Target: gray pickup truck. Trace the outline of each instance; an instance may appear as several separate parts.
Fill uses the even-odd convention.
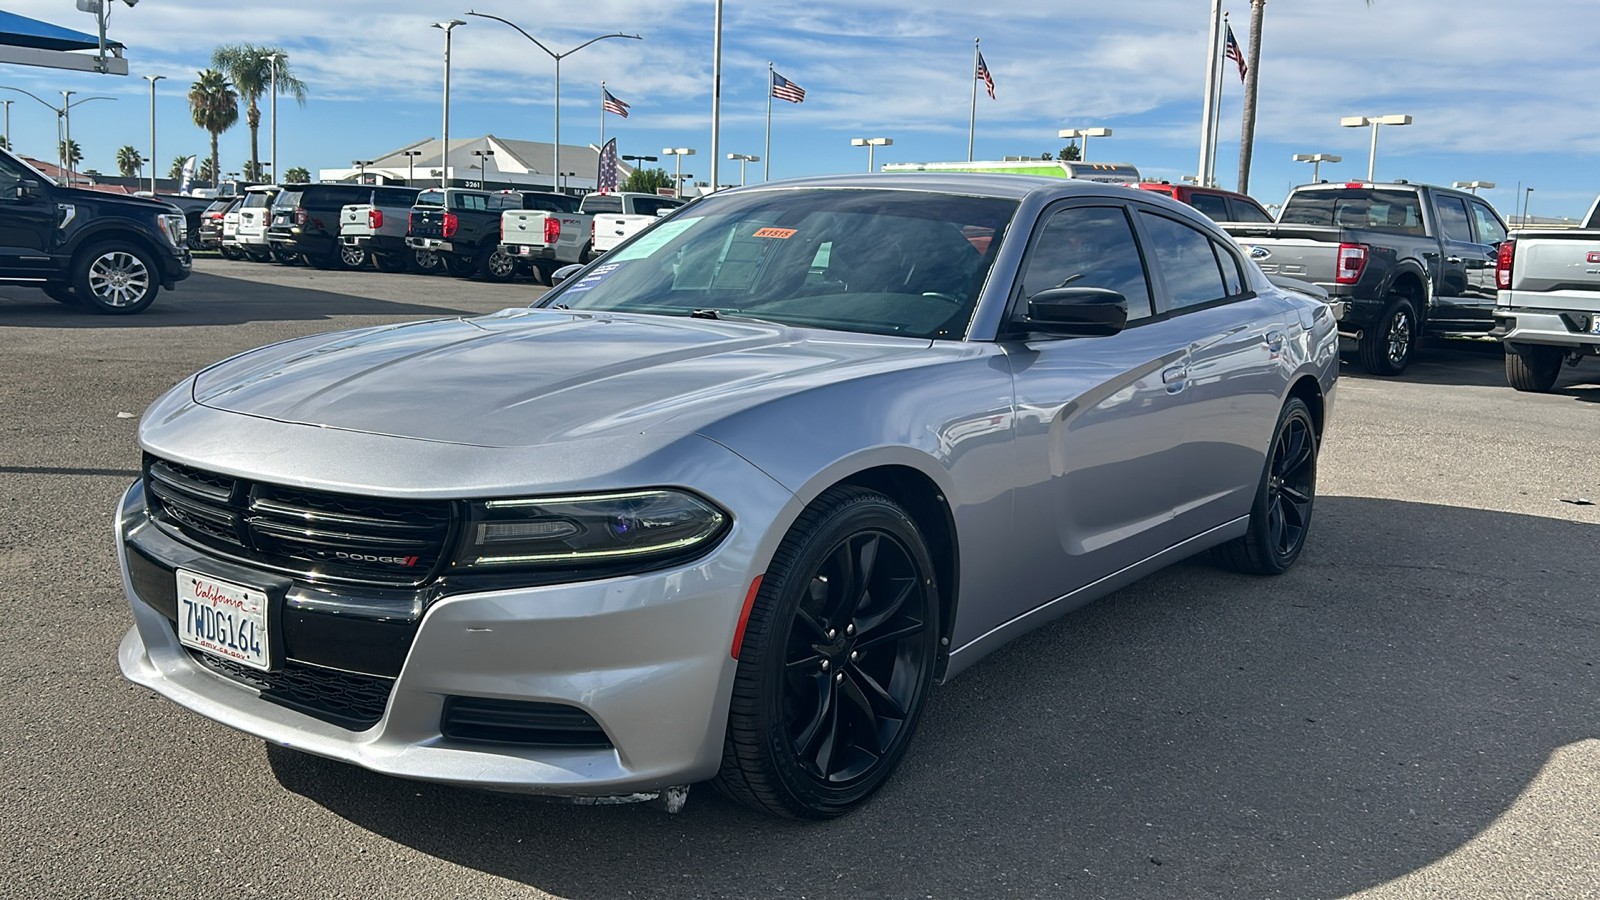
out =
[[[342,252],[352,249],[370,256],[376,268],[385,272],[404,272],[415,265],[419,272],[438,268],[438,263],[430,266],[428,260],[418,260],[406,243],[410,211],[419,193],[417,187],[382,186],[373,188],[371,202],[345,205],[341,209],[339,230]]]
[[[1316,283],[1346,307],[1339,324],[1342,336],[1355,340],[1363,367],[1377,375],[1398,375],[1411,363],[1420,336],[1484,337],[1493,325],[1496,259],[1507,234],[1503,221],[1487,202],[1467,192],[1397,181],[1389,184],[1357,183],[1320,183],[1294,188],[1275,225],[1228,223],[1222,226],[1243,245],[1265,273]]]
[[[1496,268],[1498,292],[1491,335],[1504,344],[1507,381],[1518,391],[1547,392],[1553,387],[1563,362],[1575,365],[1585,356],[1600,356],[1600,198],[1596,200],[1578,230],[1518,230],[1499,250]]]

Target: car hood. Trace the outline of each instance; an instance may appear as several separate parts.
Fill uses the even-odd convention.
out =
[[[686,432],[772,397],[926,360],[929,340],[848,334],[764,324],[656,316],[517,309],[477,318],[436,320],[304,338],[242,354],[200,372],[192,387],[194,401],[208,407],[285,422],[431,441],[494,447],[520,447],[657,430]]]

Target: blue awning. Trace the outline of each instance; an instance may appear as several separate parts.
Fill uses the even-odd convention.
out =
[[[0,45],[58,51],[97,50],[99,46],[98,37],[0,10]],[[107,48],[122,47],[120,43],[107,40]]]

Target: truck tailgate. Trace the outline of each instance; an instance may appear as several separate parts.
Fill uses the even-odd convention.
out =
[[[441,207],[413,207],[410,213],[410,220],[409,235],[421,237],[440,238],[444,237],[444,218],[448,211]]]
[[[1265,274],[1286,276],[1303,281],[1325,285],[1334,284],[1338,257],[1338,241],[1330,242],[1304,238],[1282,237],[1255,237],[1235,235],[1236,241],[1243,246]]]
[[[1515,245],[1512,275],[1512,290],[1535,292],[1574,291],[1592,293],[1596,310],[1600,312],[1600,231],[1531,234],[1523,231],[1513,234]]]
[[[602,214],[594,216],[594,249],[596,253],[609,251],[623,241],[657,221],[655,216],[635,215]]]
[[[353,204],[342,207],[340,217],[340,225],[339,232],[341,236],[371,236],[374,232],[370,225],[370,212],[374,207],[369,204]]]

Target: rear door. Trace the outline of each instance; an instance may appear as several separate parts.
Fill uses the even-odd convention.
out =
[[[1477,243],[1466,200],[1458,195],[1435,192],[1432,198],[1442,255],[1441,275],[1430,317],[1434,325],[1449,328],[1490,328],[1495,296],[1493,289],[1494,248]],[[1486,271],[1488,275],[1487,284],[1483,276]]]

